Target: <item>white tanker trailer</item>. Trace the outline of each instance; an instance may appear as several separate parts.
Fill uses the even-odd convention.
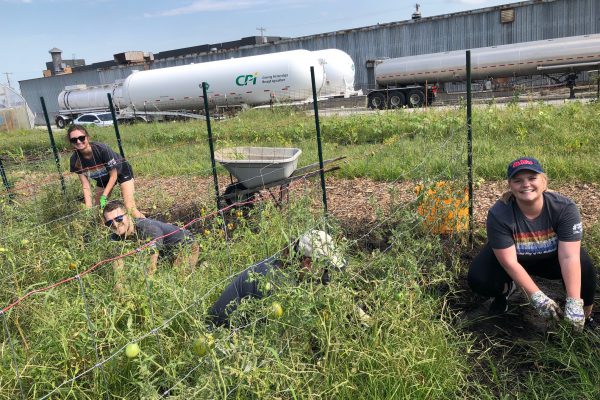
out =
[[[348,95],[354,92],[354,64],[349,56],[340,50],[330,49],[315,52],[299,50],[268,54],[135,72],[123,81],[108,85],[86,87],[82,85],[66,88],[58,95],[59,114],[56,118],[56,125],[63,128],[70,120],[83,112],[108,110],[107,93],[111,93],[115,107],[119,110],[120,118],[128,119],[135,115],[147,117],[163,117],[182,110],[191,112],[203,109],[202,82],[208,82],[208,98],[211,106],[236,106],[245,104],[251,106],[288,101],[300,101],[312,98],[310,67],[315,68],[315,83],[320,96]]]
[[[471,49],[471,79],[479,79],[559,73],[568,74],[568,85],[574,85],[573,73],[591,69],[597,69],[600,62],[600,34],[595,34],[480,48]],[[388,59],[375,62],[374,71],[378,89],[368,93],[368,105],[372,108],[392,108],[404,106],[419,107],[424,104],[426,93],[428,105],[435,99],[436,84],[447,82],[466,80],[466,61],[465,50]]]
[[[311,52],[315,55],[324,69],[324,82],[319,95],[323,97],[342,96],[346,97],[357,93],[354,88],[355,84],[355,66],[351,57],[346,53],[337,49],[326,49]]]

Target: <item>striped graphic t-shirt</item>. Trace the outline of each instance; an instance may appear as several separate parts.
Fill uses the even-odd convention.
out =
[[[514,241],[518,255],[535,255],[552,253],[558,251],[558,237],[552,228],[534,232],[518,232],[514,234]]]
[[[558,241],[570,242],[582,240],[582,226],[579,212],[575,204],[568,198],[555,192],[546,192],[543,194],[544,204],[542,212],[538,217],[532,220],[527,218],[523,215],[516,202],[512,201],[507,204],[499,201],[489,210],[487,221],[487,228],[488,240],[492,248],[501,249],[515,245],[518,260],[537,260],[557,257]]]

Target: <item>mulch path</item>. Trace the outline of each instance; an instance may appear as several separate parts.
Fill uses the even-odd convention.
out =
[[[352,231],[376,220],[376,211],[386,212],[392,204],[404,203],[415,199],[415,182],[379,182],[364,178],[342,179],[329,177],[326,181],[328,204],[330,213]],[[166,198],[178,202],[188,202],[193,199],[200,202],[212,201],[213,178],[185,177],[145,178],[136,178],[136,186],[138,201],[142,210],[149,210],[156,202]],[[589,227],[597,223],[600,216],[600,184],[571,183],[550,185],[551,189],[567,196],[574,200],[580,208],[584,226]],[[506,181],[489,181],[481,183],[474,193],[474,221],[476,227],[484,227],[488,210],[506,189]],[[293,184],[292,190],[298,192],[316,190],[315,198],[320,199],[320,186],[316,178],[309,181]],[[219,183],[221,190],[229,183],[227,178],[222,178]],[[319,203],[314,207],[320,207]]]

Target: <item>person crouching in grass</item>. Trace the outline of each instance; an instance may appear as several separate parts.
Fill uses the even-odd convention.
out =
[[[154,251],[150,257],[148,269],[148,275],[152,277],[156,270],[159,256],[169,259],[173,259],[173,265],[178,268],[188,267],[191,271],[198,261],[199,253],[199,246],[194,241],[193,234],[189,231],[171,224],[148,218],[133,218],[129,215],[123,202],[116,200],[108,203],[103,210],[104,223],[112,232],[110,239],[114,241],[127,240],[142,242],[153,242],[150,246]],[[118,290],[123,279],[123,259],[118,259],[115,264],[115,274]]]
[[[230,316],[238,307],[241,302],[246,299],[261,299],[270,295],[274,289],[285,285],[294,286],[303,280],[312,279],[327,285],[329,281],[329,270],[341,271],[345,269],[347,262],[341,255],[331,236],[324,231],[316,230],[310,230],[302,235],[283,251],[250,266],[237,275],[223,291],[207,313],[211,323],[218,326],[230,326]],[[325,268],[321,269],[313,265],[318,258]],[[266,279],[267,284],[262,284],[260,276]],[[359,313],[366,314],[360,309]]]

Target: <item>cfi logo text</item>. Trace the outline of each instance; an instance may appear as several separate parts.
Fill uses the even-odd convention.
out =
[[[255,74],[249,75],[239,75],[236,79],[235,81],[238,86],[246,86],[249,84],[255,85],[257,80],[258,72],[253,73]]]
[[[582,223],[576,223],[578,224],[574,224],[572,230],[573,228],[573,234],[581,234],[583,232]]]

